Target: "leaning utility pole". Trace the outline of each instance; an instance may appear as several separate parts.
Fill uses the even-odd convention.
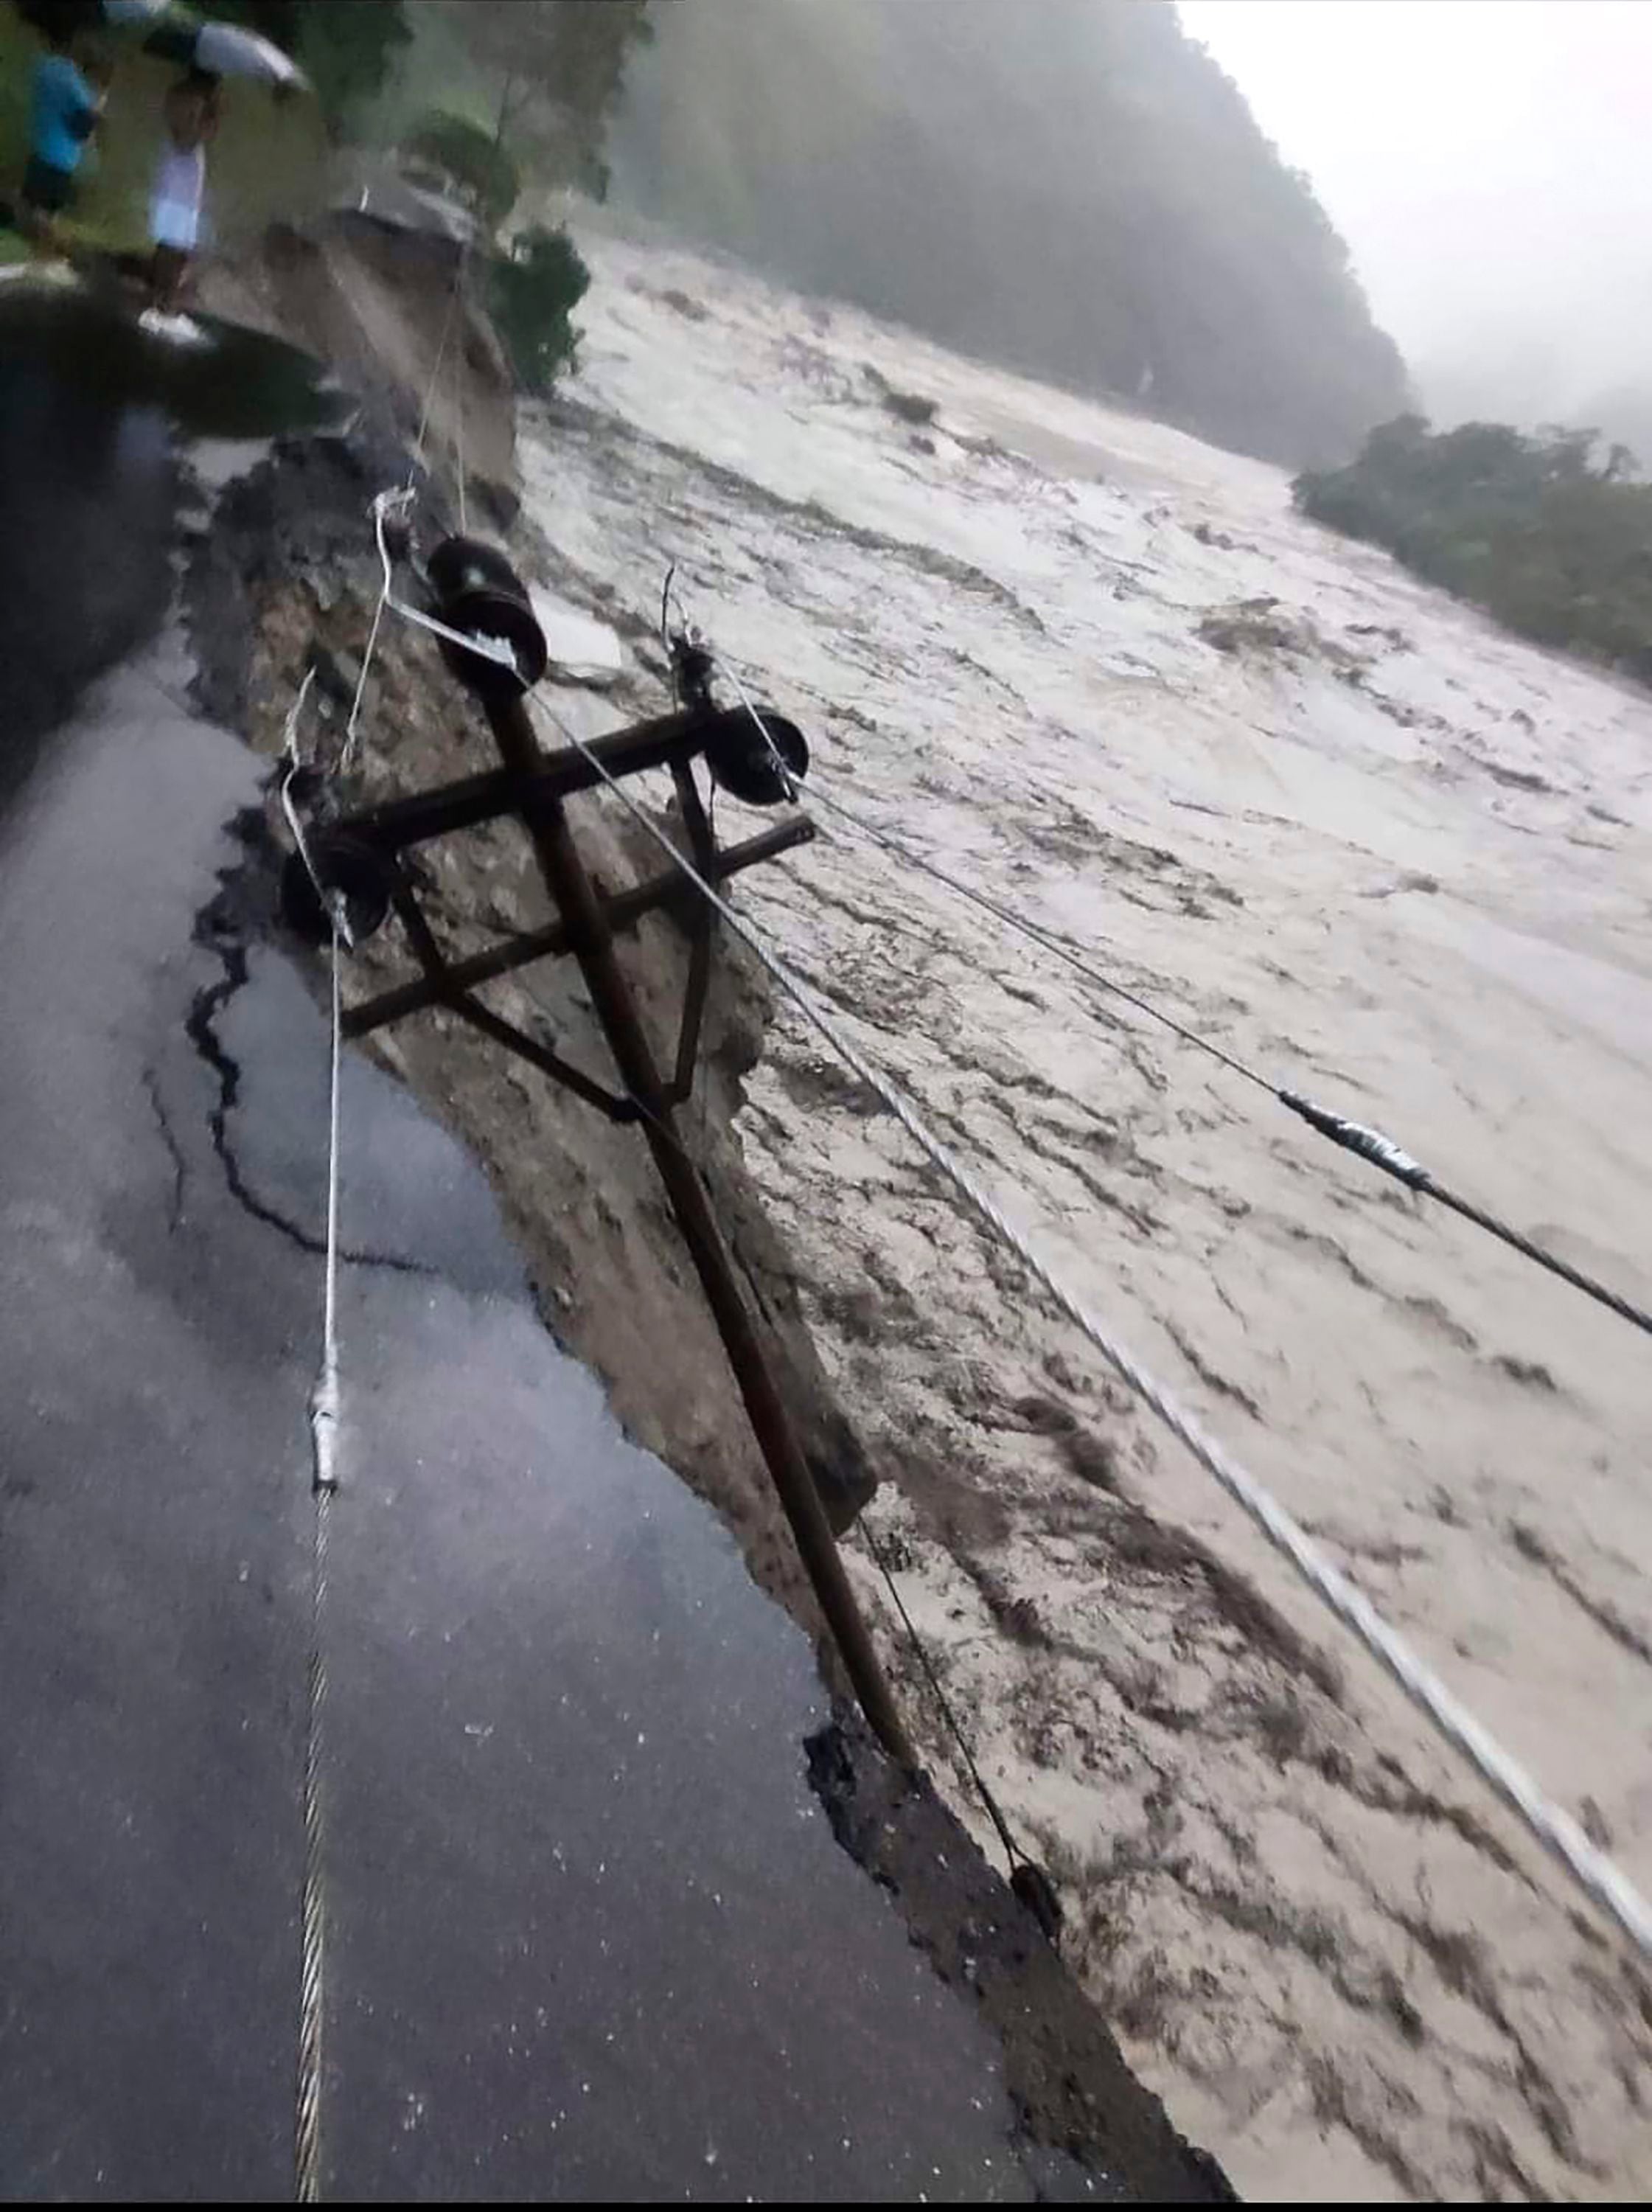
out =
[[[428,1005],[446,1007],[617,1121],[639,1122],[713,1315],[760,1449],[833,1641],[865,1717],[890,1756],[908,1769],[918,1764],[851,1586],[790,1413],[701,1176],[679,1132],[676,1110],[690,1096],[713,945],[713,909],[692,890],[689,969],[672,1080],[662,1077],[614,945],[613,928],[650,909],[682,907],[686,881],[676,872],[604,900],[594,889],[566,815],[570,793],[652,765],[671,767],[696,870],[709,883],[812,836],[812,825],[799,818],[727,853],[718,850],[691,769],[701,753],[745,787],[743,796],[786,794],[769,763],[750,761],[750,721],[711,704],[702,655],[689,704],[675,714],[611,734],[590,749],[545,753],[525,708],[526,685],[544,672],[546,652],[524,586],[500,553],[466,538],[439,546],[428,566],[437,611],[450,633],[495,641],[492,658],[447,644],[448,664],[482,702],[497,746],[502,769],[315,826],[308,840],[310,861],[324,885],[355,904],[358,935],[395,908],[422,974],[347,1013],[343,1029],[357,1036]],[[462,962],[448,962],[424,916],[400,857],[410,846],[510,814],[523,822],[558,919],[553,926]],[[621,1080],[616,1094],[474,999],[476,983],[561,952],[576,959]],[[288,866],[288,909],[313,900],[307,869]],[[513,649],[518,672],[501,666],[495,648],[501,636]],[[768,724],[807,752],[793,726],[773,716]]]

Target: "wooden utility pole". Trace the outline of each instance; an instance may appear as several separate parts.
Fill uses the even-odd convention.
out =
[[[544,759],[522,697],[488,702],[487,713],[502,761],[513,785],[514,809],[528,829],[546,887],[559,913],[624,1087],[639,1109],[640,1124],[714,1316],[752,1426],[817,1599],[865,1717],[890,1757],[909,1769],[918,1763],[847,1575],[783,1395],[778,1386],[701,1179],[677,1132],[674,1111],[615,949],[607,921],[572,835],[562,799],[542,779]]]
[[[710,884],[812,837],[813,825],[800,816],[728,850],[719,850],[691,770],[698,754],[725,759],[730,738],[750,741],[744,716],[714,707],[704,685],[673,713],[610,734],[587,748],[542,751],[516,678],[500,684],[496,664],[477,661],[459,645],[448,656],[485,707],[502,767],[312,826],[308,852],[290,858],[282,889],[290,920],[323,941],[330,928],[320,886],[341,896],[365,935],[394,907],[422,974],[346,1012],[343,1033],[360,1036],[428,1006],[449,1011],[616,1121],[640,1125],[708,1303],[755,1435],[831,1638],[866,1719],[890,1756],[908,1770],[918,1764],[847,1577],[793,1419],[701,1177],[678,1129],[676,1109],[690,1097],[713,953],[714,914],[677,870],[604,898],[591,882],[566,816],[567,798],[603,781],[658,766],[671,769],[695,870]],[[556,921],[458,961],[447,958],[424,913],[403,856],[416,846],[510,815],[526,827]],[[538,959],[571,954],[577,962],[621,1079],[615,1091],[477,998],[476,987]],[[657,908],[683,910],[689,900],[690,954],[673,1072],[663,1078],[615,948],[613,931]],[[524,624],[541,669],[545,650],[525,590],[502,555],[465,539],[448,541],[430,561],[432,589],[440,602],[437,568],[488,577],[481,618],[489,628]],[[461,588],[440,611],[462,629],[467,621]],[[792,727],[772,717],[770,739]]]

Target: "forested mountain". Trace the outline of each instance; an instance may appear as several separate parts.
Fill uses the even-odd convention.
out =
[[[617,198],[767,266],[792,282],[849,298],[961,347],[1090,391],[1121,393],[1230,445],[1291,462],[1339,460],[1406,401],[1404,370],[1394,346],[1374,325],[1343,246],[1303,178],[1285,167],[1231,83],[1161,0],[725,0],[709,5],[653,3],[653,44],[634,58],[608,149]]]

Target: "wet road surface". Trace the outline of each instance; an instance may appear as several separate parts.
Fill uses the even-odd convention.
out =
[[[155,405],[112,409],[100,395],[57,374],[40,348],[18,344],[15,301],[0,297],[0,609],[6,635],[27,639],[27,649],[7,653],[0,709],[0,804],[27,771],[41,734],[64,713],[87,673],[106,665],[154,625],[165,608],[171,580],[167,559],[173,477],[167,417]],[[110,487],[118,485],[118,504],[112,508]]]
[[[996,2047],[913,1950],[893,1905],[835,1844],[804,1778],[803,1739],[824,1712],[805,1639],[750,1583],[724,1529],[668,1471],[619,1435],[597,1384],[543,1332],[480,1171],[384,1074],[352,1057],[343,1099],[343,1455],[328,1597],[326,2195],[364,2198],[1012,2198],[1084,2191],[1077,2169],[1015,2152]],[[235,851],[222,825],[256,796],[257,765],[233,738],[191,718],[184,659],[164,638],[106,676],[49,740],[0,830],[0,2195],[9,2198],[282,2198],[292,2191],[310,1514],[307,1406],[319,1330],[327,1028],[304,978],[223,912],[198,923]],[[118,485],[88,457],[72,498],[43,475],[4,477],[9,532],[57,550],[14,569],[0,608],[0,662],[19,745],[34,746],[100,649],[20,695],[53,593],[68,594]],[[123,651],[156,612],[143,586],[100,632]],[[133,479],[152,546],[168,512],[146,459]],[[155,428],[140,421],[98,446],[108,470]]]
[[[0,805],[28,769],[41,734],[65,714],[79,687],[155,627],[173,586],[167,556],[176,482],[172,426],[181,422],[194,438],[254,436],[336,411],[337,396],[317,382],[313,365],[292,349],[203,321],[210,345],[166,346],[145,337],[132,317],[90,292],[57,290],[16,279],[0,289],[0,641],[25,641],[0,666]]]

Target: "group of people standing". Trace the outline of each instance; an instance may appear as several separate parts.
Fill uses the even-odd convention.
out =
[[[113,67],[106,47],[95,36],[78,33],[48,38],[48,51],[35,65],[31,97],[29,149],[16,217],[24,234],[48,246],[57,242],[61,220],[73,206],[85,152],[101,127]],[[149,253],[144,272],[155,305],[170,311],[181,298],[198,241],[205,188],[206,147],[216,132],[219,118],[219,83],[215,75],[191,68],[171,84],[163,100],[164,143],[152,185],[148,213]]]

